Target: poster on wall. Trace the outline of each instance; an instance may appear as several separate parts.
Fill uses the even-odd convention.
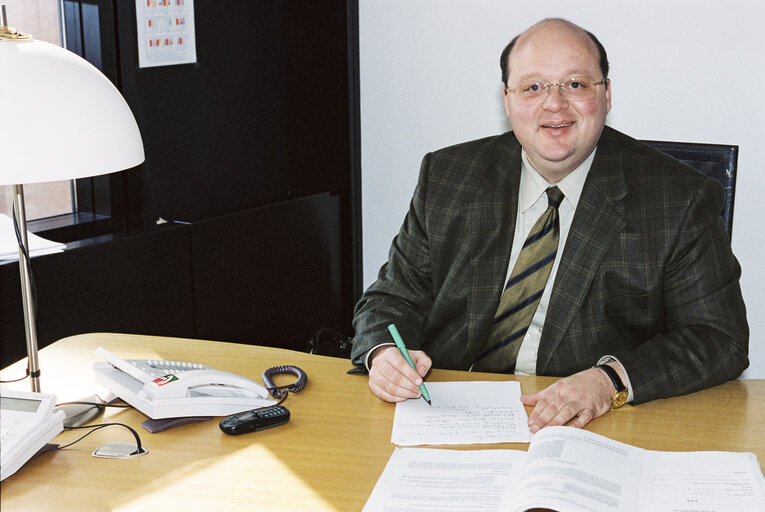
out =
[[[136,0],[137,38],[138,42],[139,68],[195,63],[196,57],[194,14],[193,0]]]

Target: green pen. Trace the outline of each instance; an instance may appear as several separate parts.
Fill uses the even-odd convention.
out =
[[[396,345],[411,367],[416,370],[416,367],[411,358],[405,345],[403,340],[394,324],[390,324],[388,328],[394,340]],[[419,387],[423,397],[428,404],[432,406],[431,400],[428,392],[423,382]]]

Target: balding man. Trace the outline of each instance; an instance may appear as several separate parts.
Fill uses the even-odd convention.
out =
[[[721,217],[723,194],[719,183],[605,125],[612,94],[606,51],[594,35],[563,19],[544,19],[512,40],[501,55],[504,106],[513,131],[439,150],[425,156],[409,212],[375,283],[364,293],[355,310],[353,361],[368,366],[370,391],[385,401],[399,401],[420,396],[419,385],[431,367],[565,377],[542,391],[521,398],[534,409],[528,418],[532,433],[549,424],[581,426],[626,402],[639,403],[694,391],[738,377],[748,364],[748,326],[739,284],[740,270]],[[391,344],[387,326],[394,322],[409,346],[416,371]]]

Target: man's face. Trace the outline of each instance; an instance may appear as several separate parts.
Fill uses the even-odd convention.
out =
[[[597,94],[591,99],[574,101],[562,94],[557,86],[551,86],[548,95],[536,104],[531,105],[525,104],[517,93],[505,91],[504,101],[507,115],[517,138],[525,150],[532,166],[549,181],[556,182],[563,178],[583,162],[595,147],[605,124],[605,119],[611,107],[611,84],[594,86]],[[524,84],[537,82],[548,83],[562,82],[574,75],[587,77],[595,81],[603,79],[597,49],[586,33],[577,31],[571,27],[557,23],[544,22],[531,28],[519,38],[509,57],[508,87],[515,91],[521,89]]]

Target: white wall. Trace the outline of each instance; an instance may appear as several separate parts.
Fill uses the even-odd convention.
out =
[[[751,330],[750,349],[751,365],[743,377],[765,379],[765,273],[758,268],[765,245],[765,225],[759,213],[765,189],[765,30],[765,3],[760,0],[643,0],[639,2],[546,0],[540,3],[512,0],[360,0],[360,45],[364,286],[373,281],[406,212],[424,153],[444,146],[509,130],[502,107],[498,58],[503,46],[515,35],[543,17],[564,17],[595,33],[607,49],[611,63],[613,105],[608,124],[637,138],[733,144],[740,145],[732,246],[743,267],[742,285]]]

